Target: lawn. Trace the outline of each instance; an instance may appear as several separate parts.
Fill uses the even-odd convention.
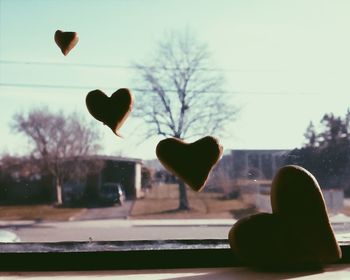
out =
[[[68,221],[72,217],[84,211],[84,208],[59,208],[52,205],[23,205],[19,206],[0,206],[0,220],[25,220],[48,221]]]
[[[175,184],[162,184],[154,187],[146,194],[144,198],[136,201],[132,209],[130,218],[135,219],[215,219],[236,218],[256,212],[255,208],[250,204],[245,203],[238,199],[223,199],[223,194],[220,193],[204,192],[197,193],[188,188],[188,198],[191,209],[188,211],[178,211],[177,209],[179,201],[178,196],[178,186]]]

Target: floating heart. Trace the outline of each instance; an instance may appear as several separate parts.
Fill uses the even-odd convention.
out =
[[[133,103],[133,97],[130,91],[125,88],[119,89],[109,97],[99,90],[96,90],[89,92],[86,98],[86,102],[87,108],[91,115],[95,118],[111,128],[114,133],[119,137],[118,131],[128,116],[132,109]]]
[[[159,142],[156,148],[156,154],[161,163],[163,164],[166,169],[181,179],[191,187],[194,191],[199,191],[204,187],[210,171],[220,158],[222,154],[222,147],[215,138],[208,136],[193,143],[188,144],[177,138],[169,138]]]
[[[334,262],[341,258],[341,250],[336,240],[329,221],[323,197],[318,183],[311,173],[299,166],[284,166],[278,173],[272,182],[271,195],[272,214],[262,213],[241,219],[232,227],[229,233],[229,243],[235,254],[246,263],[257,266],[279,267],[283,266],[287,267],[317,265]]]
[[[73,49],[78,42],[79,40],[78,36],[76,32],[62,32],[61,30],[57,30],[55,33],[54,38],[57,45],[58,45],[62,52],[65,56],[69,53],[71,49]]]

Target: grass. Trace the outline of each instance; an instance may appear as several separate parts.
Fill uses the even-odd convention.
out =
[[[48,221],[68,221],[71,217],[80,213],[86,209],[82,208],[59,208],[52,205],[23,205],[17,206],[0,206],[0,220],[25,220]]]
[[[188,211],[178,211],[178,186],[174,184],[163,184],[158,186],[154,186],[145,196],[145,198],[136,200],[130,214],[130,219],[200,219],[241,218],[245,216],[257,213],[257,209],[253,206],[253,202],[248,199],[222,199],[222,194],[218,193],[204,192],[197,193],[188,188],[187,190],[189,202],[191,209]],[[25,220],[48,221],[67,221],[72,217],[87,210],[84,208],[61,208],[50,205],[23,205],[19,206],[0,206],[0,220]],[[350,203],[346,203],[341,212],[350,217]]]
[[[209,219],[232,218],[239,219],[259,212],[254,206],[255,200],[254,195],[247,193],[243,195],[242,199],[232,199],[222,200],[222,194],[218,193],[203,192],[197,193],[188,188],[187,190],[189,202],[191,209],[190,211],[181,211],[177,210],[179,201],[178,196],[178,186],[174,184],[163,184],[158,186],[154,186],[146,195],[144,199],[135,201],[130,218],[135,219],[202,219],[200,218]],[[344,208],[339,212],[350,217],[350,203],[344,203]],[[332,213],[331,208],[328,213]]]
[[[187,191],[189,203],[191,209],[188,211],[181,211],[177,210],[179,201],[178,196],[178,186],[175,184],[160,184],[162,185],[155,186],[146,194],[145,198],[135,201],[130,218],[135,219],[204,219],[235,218],[239,215],[241,215],[242,210],[250,214],[255,213],[255,208],[251,205],[237,199],[226,200],[222,199],[223,194],[217,193],[203,192],[197,193],[188,188]]]

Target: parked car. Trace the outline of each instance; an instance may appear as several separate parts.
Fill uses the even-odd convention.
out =
[[[19,242],[21,241],[19,237],[14,233],[10,231],[4,230],[0,230],[0,243],[6,243]]]
[[[102,185],[100,192],[100,199],[104,204],[119,205],[123,205],[125,198],[122,185],[119,183],[106,183]]]

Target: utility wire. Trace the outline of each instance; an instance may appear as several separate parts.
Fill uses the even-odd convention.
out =
[[[28,88],[41,88],[60,89],[67,90],[71,89],[76,90],[91,90],[96,89],[96,86],[87,86],[65,85],[39,84],[14,83],[6,83],[0,82],[0,87],[5,87]],[[320,95],[313,92],[294,92],[272,91],[227,91],[223,90],[221,91],[205,91],[200,93],[214,94],[237,95],[237,94],[254,95]],[[148,89],[138,88],[130,88],[136,92],[152,92]],[[101,88],[111,90],[115,90],[119,87],[103,87]],[[164,91],[176,93],[178,91],[171,89],[167,89]]]
[[[136,69],[136,67],[134,66],[119,65],[113,64],[99,64],[79,63],[69,63],[53,62],[49,62],[29,61],[20,61],[4,60],[0,60],[0,63],[3,64],[25,65],[46,66],[51,66],[68,67],[72,67],[93,68],[113,68],[132,69]]]
[[[70,67],[93,68],[111,68],[129,70],[136,70],[142,68],[135,65],[129,65],[107,64],[102,64],[80,63],[71,63],[51,62],[29,61],[2,60],[0,60],[1,65],[2,64],[24,65],[43,66],[47,66]],[[223,72],[275,72],[286,71],[282,70],[275,69],[275,70],[254,69],[232,68],[211,68],[203,67],[197,69],[198,71],[211,72],[216,72],[214,71]],[[164,70],[166,70],[172,71],[176,68],[168,68]],[[144,68],[160,69],[156,67],[146,67]]]

